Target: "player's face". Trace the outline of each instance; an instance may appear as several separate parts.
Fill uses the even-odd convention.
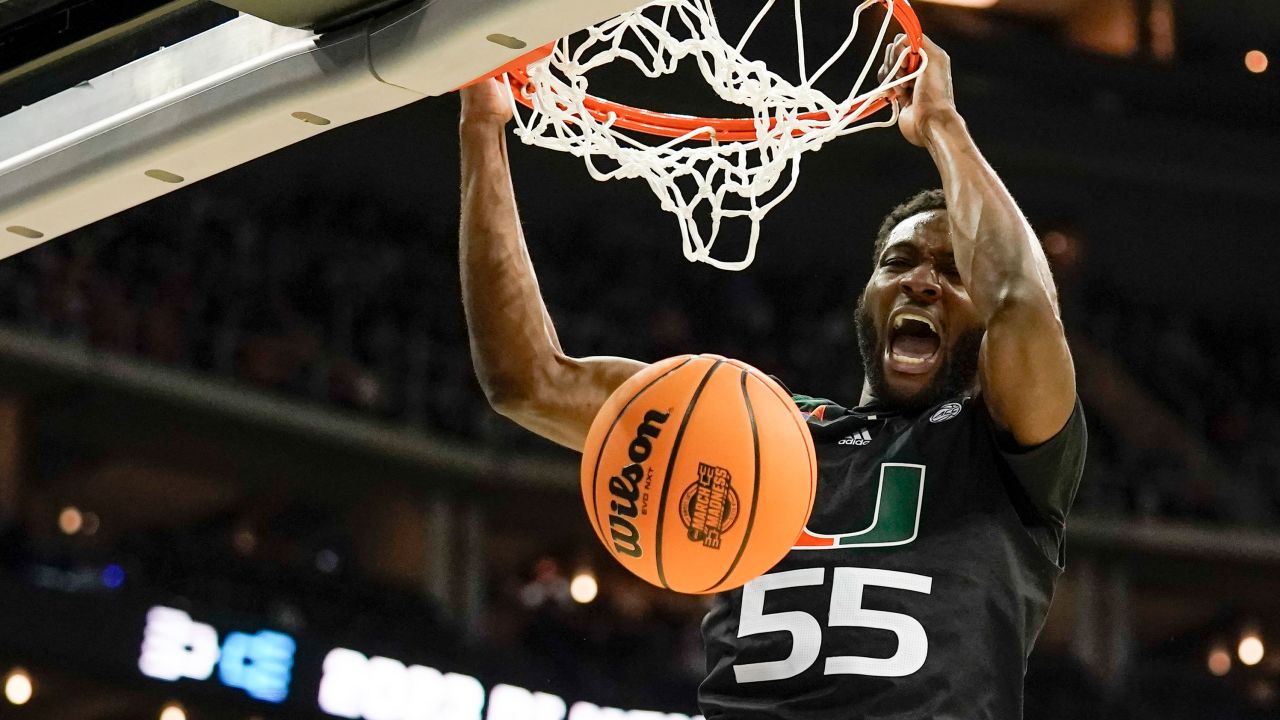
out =
[[[941,210],[917,214],[899,224],[888,237],[857,308],[858,338],[871,395],[890,406],[909,410],[927,408],[976,384],[978,359],[984,328],[957,269],[953,254],[946,214]]]

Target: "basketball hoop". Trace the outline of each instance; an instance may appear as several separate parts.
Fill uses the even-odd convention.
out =
[[[920,24],[907,0],[863,0],[853,11],[850,29],[840,47],[811,74],[807,66],[800,0],[794,0],[799,79],[797,83],[744,56],[742,50],[778,0],[767,0],[736,45],[722,37],[709,0],[658,0],[642,8],[613,18],[535,53],[546,56],[524,65],[504,68],[513,101],[528,108],[527,116],[516,108],[517,135],[523,142],[581,156],[594,179],[644,178],[661,200],[662,208],[678,216],[686,258],[729,270],[743,270],[754,260],[761,219],[795,188],[802,153],[817,150],[833,138],[897,122],[897,105],[890,98],[892,89],[913,81],[926,67]],[[682,59],[694,59],[706,81],[721,99],[750,108],[750,118],[711,118],[644,110],[589,95],[587,72],[623,58],[651,79],[673,73]],[[886,8],[871,53],[845,98],[834,98],[814,86],[848,51],[858,35],[864,13],[877,5]],[[863,91],[895,19],[912,47],[876,87]],[[711,256],[725,218],[746,218],[751,225],[746,251],[740,260],[724,260]],[[603,169],[599,161],[610,160],[616,167]]]

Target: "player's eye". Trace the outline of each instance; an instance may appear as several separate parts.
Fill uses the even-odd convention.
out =
[[[903,269],[911,266],[911,262],[902,257],[890,257],[883,260],[882,265],[884,267],[899,269]]]

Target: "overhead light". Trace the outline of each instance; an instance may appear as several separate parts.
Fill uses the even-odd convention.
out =
[[[33,683],[28,673],[24,670],[18,668],[11,671],[5,680],[4,691],[6,699],[13,705],[22,705],[27,703],[33,695]]]
[[[105,566],[100,574],[100,580],[103,586],[109,589],[117,589],[124,584],[126,577],[126,573],[124,569],[120,564],[112,563]]]
[[[1219,677],[1225,676],[1230,670],[1232,662],[1230,654],[1226,647],[1220,646],[1216,646],[1211,649],[1208,658],[1208,668],[1213,675]]]
[[[187,716],[182,706],[176,703],[169,703],[163,707],[159,716],[159,720],[187,720]]]
[[[594,576],[588,572],[583,572],[576,575],[572,580],[570,584],[570,594],[573,600],[581,604],[586,604],[591,602],[596,598],[598,591],[598,584]]]
[[[1261,662],[1265,653],[1264,645],[1257,633],[1249,632],[1242,636],[1237,649],[1238,656],[1242,663],[1248,666],[1254,666]]]
[[[79,532],[82,528],[84,524],[84,519],[83,515],[79,509],[73,506],[66,506],[60,513],[58,519],[58,524],[61,531],[67,535],[73,535]]]
[[[1260,74],[1266,72],[1269,66],[1269,59],[1266,53],[1260,50],[1252,50],[1245,54],[1245,66],[1251,73]]]
[[[232,534],[231,541],[234,548],[240,555],[249,555],[253,553],[257,547],[258,543],[258,539],[255,533],[249,528],[240,528]]]
[[[975,9],[985,9],[990,8],[997,4],[999,0],[918,0],[920,1],[934,4],[945,5]]]
[[[314,561],[315,566],[321,573],[331,574],[335,572],[341,567],[342,559],[340,555],[332,549],[325,548],[317,552]]]

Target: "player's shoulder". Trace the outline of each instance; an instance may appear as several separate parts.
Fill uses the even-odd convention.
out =
[[[830,407],[841,407],[836,403],[829,399],[801,394],[796,393],[792,393],[790,397],[802,414],[811,414],[817,411],[821,408]]]
[[[823,424],[847,416],[850,411],[835,401],[821,397],[795,393],[788,390],[791,394],[792,401],[796,405],[805,421],[810,424]]]
[[[814,396],[793,392],[778,376],[770,375],[769,377],[790,396],[792,401],[797,407],[806,421],[816,420],[821,421],[830,417],[842,415],[847,412],[844,407],[833,401],[824,397]]]
[[[979,441],[998,447],[998,437],[987,403],[980,390],[974,389],[940,399],[929,407],[923,408],[904,417],[901,424],[906,429],[939,442],[961,441],[968,442]]]

